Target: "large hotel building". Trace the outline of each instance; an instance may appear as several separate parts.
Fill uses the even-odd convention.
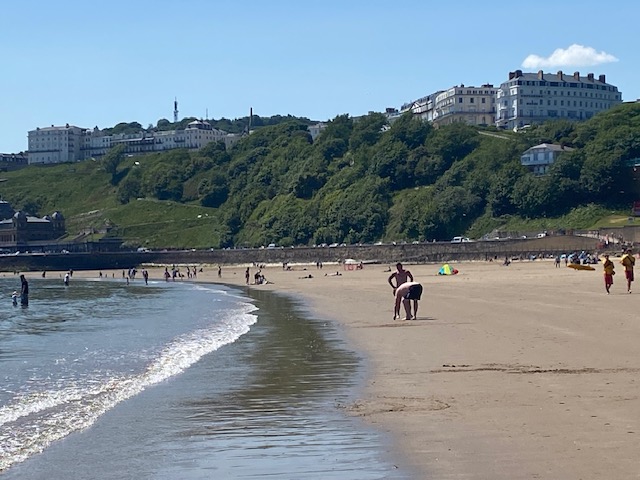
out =
[[[508,81],[501,84],[496,96],[496,125],[500,127],[515,128],[552,119],[587,120],[597,113],[608,109],[622,102],[621,94],[616,86],[606,83],[605,75],[601,75],[596,79],[592,72],[582,77],[579,72],[569,75],[559,71],[555,74],[545,73],[541,70],[536,73],[523,73],[520,69],[510,73]]]
[[[97,128],[93,130],[70,125],[39,128],[28,132],[28,164],[50,164],[68,162],[75,162],[103,156],[111,148],[120,144],[125,145],[125,154],[135,155],[164,151],[178,148],[199,149],[211,142],[221,140],[229,147],[239,140],[240,135],[230,134],[221,130],[213,128],[208,122],[196,120],[190,123],[183,129],[153,132],[142,131],[135,134],[126,134],[106,135]]]
[[[425,120],[438,125],[461,122],[473,125],[494,125],[498,127],[512,129],[553,119],[586,120],[601,111],[606,110],[622,102],[621,94],[616,86],[606,83],[605,75],[601,75],[596,79],[592,73],[582,77],[578,71],[571,75],[567,75],[560,71],[555,74],[548,74],[541,71],[534,73],[523,73],[520,69],[509,73],[509,79],[496,88],[489,84],[479,87],[455,86],[443,91],[438,91],[402,106],[401,112],[411,111]]]

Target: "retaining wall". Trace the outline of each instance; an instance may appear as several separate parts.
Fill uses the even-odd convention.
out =
[[[584,250],[592,252],[597,251],[599,241],[592,237],[568,236],[550,236],[538,239],[490,241],[453,244],[444,242],[416,244],[351,246],[330,248],[310,247],[263,249],[243,249],[200,251],[175,251],[139,253],[135,252],[100,253],[38,254],[0,255],[0,271],[6,271],[126,269],[143,264],[186,265],[211,264],[264,264],[332,262],[341,262],[348,258],[368,263],[437,263],[470,260],[483,260],[519,257],[527,258],[531,255],[554,255]]]

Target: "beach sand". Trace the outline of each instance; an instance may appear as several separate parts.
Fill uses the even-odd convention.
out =
[[[405,265],[424,288],[417,321],[393,321],[393,295],[386,278],[392,273],[388,265],[367,265],[361,270],[344,270],[340,265],[293,265],[291,272],[274,265],[261,269],[271,284],[250,286],[300,296],[317,315],[334,320],[350,342],[366,357],[369,370],[362,396],[346,407],[350,414],[363,417],[366,421],[393,436],[398,461],[418,471],[421,479],[618,479],[637,478],[640,428],[640,321],[638,310],[640,290],[627,295],[623,270],[615,259],[617,274],[611,295],[605,293],[601,264],[593,271],[577,271],[565,267],[555,268],[552,261],[516,262],[505,268],[500,262],[457,263],[458,276],[437,276],[440,265]],[[204,266],[196,280],[244,286],[246,266],[223,266],[220,279],[215,266]],[[162,269],[151,268],[151,279],[161,279]],[[97,276],[97,272],[75,272],[74,277]],[[251,283],[257,268],[251,267]],[[60,272],[48,272],[49,279]]]

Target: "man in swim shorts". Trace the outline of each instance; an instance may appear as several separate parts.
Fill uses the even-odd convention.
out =
[[[402,284],[409,281],[413,282],[414,279],[410,271],[404,269],[401,263],[396,264],[397,271],[392,273],[388,278],[388,283],[393,289],[394,296],[397,288]],[[395,280],[395,286],[392,280],[396,279]]]
[[[418,302],[421,298],[423,290],[422,285],[416,282],[411,281],[409,282],[405,282],[395,289],[394,320],[400,318],[400,305],[403,303],[406,314],[405,320],[409,320],[417,318]],[[412,317],[411,305],[411,301],[413,301],[413,315]]]

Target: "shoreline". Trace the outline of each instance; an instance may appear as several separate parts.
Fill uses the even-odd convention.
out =
[[[362,397],[345,409],[393,438],[395,450],[406,464],[406,471],[420,471],[420,478],[633,478],[637,473],[635,442],[640,430],[640,384],[635,378],[640,369],[636,348],[640,340],[640,324],[637,320],[638,293],[626,294],[621,266],[616,262],[617,274],[611,296],[605,293],[600,264],[595,271],[576,271],[564,267],[556,269],[550,261],[522,261],[503,268],[498,262],[455,263],[460,275],[446,277],[435,274],[441,265],[405,265],[425,288],[417,321],[392,321],[392,292],[386,281],[390,273],[384,265],[365,265],[364,270],[344,270],[339,266],[294,265],[292,272],[272,265],[262,269],[271,284],[248,287],[298,295],[318,318],[332,319],[354,349],[367,359]],[[215,266],[205,266],[195,281],[245,287],[244,266],[223,266],[220,279]],[[161,268],[150,270],[152,280],[160,279]],[[78,277],[97,277],[97,272],[77,272]]]

